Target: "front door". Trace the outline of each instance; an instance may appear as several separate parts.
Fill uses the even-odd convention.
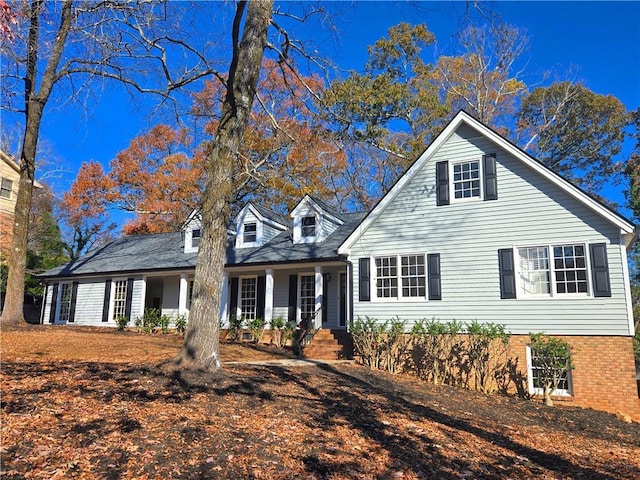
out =
[[[339,278],[339,327],[346,327],[346,297],[347,293],[346,278],[346,273],[341,272]]]

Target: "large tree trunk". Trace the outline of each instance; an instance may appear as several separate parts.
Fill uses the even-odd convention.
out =
[[[65,0],[61,10],[60,25],[48,60],[40,81],[40,88],[36,90],[37,68],[39,50],[40,18],[44,2],[43,0],[36,0],[31,3],[29,14],[29,26],[26,76],[24,80],[25,86],[25,129],[20,164],[20,178],[14,218],[12,247],[9,253],[8,265],[9,271],[7,283],[6,301],[0,319],[0,325],[14,324],[24,321],[23,312],[24,280],[28,239],[29,218],[33,195],[33,184],[35,175],[36,152],[43,112],[57,78],[56,74],[72,22],[73,14],[73,0]]]
[[[233,189],[233,174],[238,159],[238,155],[249,120],[267,40],[267,31],[272,17],[273,0],[253,0],[238,2],[233,27],[233,56],[229,71],[226,96],[222,116],[214,141],[214,147],[208,159],[207,183],[203,198],[202,213],[202,236],[197,257],[192,306],[183,346],[176,360],[178,366],[185,368],[216,370],[220,368],[219,343],[220,308],[223,276],[226,257],[227,233]],[[238,42],[242,18],[245,7],[247,11],[241,42]]]

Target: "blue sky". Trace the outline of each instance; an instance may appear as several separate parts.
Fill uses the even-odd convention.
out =
[[[596,93],[615,95],[631,110],[640,107],[640,1],[626,2],[491,2],[486,5],[501,14],[505,22],[516,26],[529,37],[529,48],[523,59],[526,63],[525,82],[538,82],[546,70],[564,79],[568,77],[581,82]],[[41,138],[45,151],[55,159],[58,175],[49,179],[59,194],[70,185],[83,161],[96,160],[105,165],[136,136],[149,127],[148,112],[139,107],[132,107],[127,97],[114,88],[106,91],[89,111],[71,110],[52,110],[44,123]],[[452,53],[452,38],[458,29],[465,3],[461,1],[447,2],[352,2],[334,3],[330,6],[343,12],[334,20],[339,30],[338,43],[323,32],[317,32],[317,43],[343,70],[362,69],[367,56],[366,47],[387,33],[388,28],[400,22],[423,23],[436,35],[438,52]],[[621,200],[621,187],[613,187],[606,194],[616,200]]]

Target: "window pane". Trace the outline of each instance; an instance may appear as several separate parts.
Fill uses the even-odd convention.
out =
[[[312,237],[316,235],[316,218],[313,216],[310,216],[301,218],[301,237]]]
[[[584,293],[588,293],[586,262],[584,245],[571,245],[553,246],[556,285],[556,290],[558,294]]]
[[[454,197],[459,199],[462,198],[480,197],[480,186],[479,161],[473,161],[453,165],[453,183]]]
[[[11,180],[4,178],[1,179],[0,192],[0,197],[7,198],[11,198],[11,194],[12,186],[13,182]]]
[[[244,223],[243,242],[246,243],[252,243],[256,241],[257,229],[257,224],[255,223],[246,223],[245,225]]]
[[[547,294],[551,293],[550,286],[550,274],[548,252],[547,247],[530,247],[518,249],[520,261],[520,282],[523,293],[528,295]]]
[[[316,303],[315,292],[315,275],[304,275],[300,277],[300,296],[301,320],[305,320],[312,319],[315,314],[315,307]]]
[[[114,291],[113,306],[114,304],[112,320],[116,320],[120,317],[125,316],[126,310],[127,280],[119,280],[114,282]]]
[[[402,281],[402,297],[426,297],[425,256],[421,255],[401,256],[401,263],[407,266],[402,268],[402,273],[401,277]]]
[[[252,320],[256,318],[256,292],[257,278],[242,278],[241,281],[240,304],[241,310],[241,318],[248,320]]]
[[[379,257],[375,259],[376,269],[376,289],[378,298],[393,298],[398,296],[397,261],[397,257]]]

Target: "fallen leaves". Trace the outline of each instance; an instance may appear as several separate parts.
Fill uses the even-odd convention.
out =
[[[640,476],[640,424],[628,424],[602,412],[572,408],[548,408],[536,403],[419,383],[410,378],[396,377],[348,364],[306,367],[227,366],[215,381],[198,382],[149,363],[166,352],[165,336],[119,335],[94,331],[75,336],[70,328],[49,329],[47,335],[71,335],[54,343],[66,346],[71,358],[65,359],[60,350],[50,359],[32,356],[33,349],[42,347],[25,332],[7,354],[3,331],[2,400],[2,479],[97,478],[102,479],[217,478],[400,479],[441,478],[636,478]],[[110,363],[98,361],[89,353],[83,362],[73,350],[73,337],[86,343],[88,334],[94,344],[112,343]],[[122,362],[144,341],[147,355],[138,362]],[[245,357],[265,353],[245,348]]]

